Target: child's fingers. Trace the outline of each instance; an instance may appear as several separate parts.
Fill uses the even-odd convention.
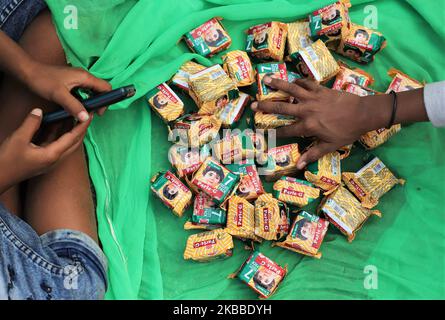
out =
[[[80,87],[87,88],[97,92],[106,92],[111,90],[112,86],[106,81],[102,79],[100,79],[94,76],[88,72],[84,70],[80,70],[81,73],[82,71],[82,80],[79,84]]]
[[[302,99],[308,98],[309,94],[307,90],[296,82],[295,80],[295,83],[290,83],[286,81],[280,79],[276,79],[268,76],[263,77],[263,81],[266,85],[271,87],[285,92],[288,93],[299,100],[304,100]]]
[[[15,133],[16,134],[25,140],[25,141],[30,142],[35,134],[38,130],[40,126],[42,118],[42,109],[38,108],[35,108],[29,113],[25,119],[20,127],[19,127]]]
[[[89,116],[88,113],[82,104],[67,90],[60,90],[59,92],[55,93],[53,98],[54,102],[55,102],[61,106],[77,119],[81,122],[85,122],[89,120]]]
[[[260,102],[255,102],[251,104],[252,111],[262,111],[266,113],[278,114],[283,115],[289,115],[297,117],[302,117],[302,103],[292,104],[280,101],[275,102],[273,101],[258,101]]]
[[[93,117],[92,118],[92,114],[89,121],[81,123],[74,127],[71,131],[64,134],[59,139],[43,148],[43,156],[50,162],[55,162],[59,160],[66,152],[70,150],[75,146],[82,143],[84,137]]]

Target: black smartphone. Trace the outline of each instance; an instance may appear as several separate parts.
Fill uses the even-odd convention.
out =
[[[88,112],[92,112],[106,106],[109,106],[116,103],[131,97],[135,95],[136,91],[134,85],[129,85],[120,88],[109,91],[110,92],[101,93],[85,99],[81,99],[79,95],[75,95],[80,101],[87,111]],[[63,109],[57,111],[45,114],[43,117],[42,122],[43,124],[47,124],[66,119],[73,116]]]

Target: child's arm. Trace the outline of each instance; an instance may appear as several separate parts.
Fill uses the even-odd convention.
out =
[[[20,182],[41,174],[48,170],[65,157],[78,148],[83,141],[84,136],[88,127],[91,122],[92,117],[87,121],[76,126],[69,132],[64,134],[57,140],[43,147],[37,146],[31,142],[34,135],[40,127],[42,116],[42,109],[34,109],[27,117],[18,129],[0,145],[0,195],[14,185]]]
[[[277,129],[277,137],[293,137],[302,136],[318,138],[318,144],[312,147],[300,157],[298,166],[301,170],[308,164],[318,159],[325,154],[336,150],[341,147],[352,143],[359,139],[364,133],[388,126],[393,113],[393,96],[386,94],[362,97],[345,92],[328,89],[310,80],[296,80],[295,84],[272,78],[263,81],[273,88],[287,92],[297,100],[298,104],[291,104],[283,102],[272,102],[262,101],[251,104],[254,111],[260,110],[269,113],[275,113],[295,116],[298,120],[296,124]],[[431,120],[436,126],[445,125],[445,81],[428,85],[424,88],[397,93],[397,106],[394,123],[406,123],[426,121]]]
[[[4,33],[0,30],[0,69],[13,76],[26,85],[33,92],[46,100],[54,102],[65,109],[80,121],[87,121],[89,116],[82,105],[70,92],[74,87],[82,87],[91,89],[98,92],[103,92],[111,90],[110,84],[103,80],[95,77],[83,69],[66,67],[59,67],[42,64],[34,60],[17,44]]]

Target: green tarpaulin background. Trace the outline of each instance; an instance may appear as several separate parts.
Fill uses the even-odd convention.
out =
[[[190,233],[182,230],[186,218],[178,219],[149,193],[149,179],[156,171],[168,169],[167,151],[169,147],[166,127],[157,116],[153,116],[141,96],[156,85],[170,78],[183,62],[196,56],[190,53],[183,43],[176,45],[180,36],[213,16],[221,16],[233,40],[232,49],[243,49],[245,40],[244,30],[252,25],[274,19],[287,22],[305,17],[307,13],[331,2],[323,0],[312,1],[196,0],[129,1],[121,0],[79,0],[75,2],[79,19],[77,30],[65,28],[64,23],[69,11],[63,11],[73,1],[63,0],[47,0],[69,61],[74,65],[86,68],[99,77],[111,80],[114,87],[134,83],[139,91],[135,100],[114,106],[104,117],[95,119],[86,140],[91,174],[97,193],[98,204],[97,211],[100,237],[109,262],[109,285],[107,299],[255,299],[256,294],[239,281],[226,279],[227,275],[237,269],[249,254],[238,240],[235,244],[234,256],[226,260],[202,264],[183,260],[182,256],[186,239]],[[348,299],[445,298],[445,147],[445,131],[426,123],[407,126],[396,136],[374,153],[408,183],[403,187],[397,187],[384,197],[378,207],[383,213],[383,219],[371,218],[352,244],[331,227],[322,247],[323,257],[317,260],[277,248],[271,248],[269,243],[260,244],[259,249],[281,265],[288,264],[289,274],[272,299],[344,298]],[[397,67],[415,78],[428,82],[445,80],[444,46],[445,42],[444,1],[428,0],[352,1],[351,16],[353,21],[361,24],[367,15],[366,6],[373,5],[378,11],[378,29],[387,37],[388,45],[372,64],[364,68],[376,78],[375,90],[385,90],[390,80],[386,73],[390,67]],[[369,290],[364,287],[365,269],[369,265],[376,266],[378,273],[378,289]],[[343,162],[343,169],[357,170],[360,166],[364,151],[357,146],[353,156]],[[211,64],[205,59],[200,59],[200,63]],[[220,62],[216,56],[212,62]]]

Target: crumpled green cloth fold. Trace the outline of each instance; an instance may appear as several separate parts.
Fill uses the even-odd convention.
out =
[[[65,28],[65,20],[71,11],[63,9],[73,1],[63,0],[47,0],[69,63],[88,69],[97,76],[111,81],[113,87],[134,83],[138,91],[134,99],[115,105],[102,117],[96,117],[86,139],[92,180],[97,192],[97,214],[100,238],[109,261],[109,278],[108,299],[254,299],[257,295],[238,280],[227,279],[227,275],[235,271],[249,254],[237,240],[233,258],[203,264],[183,260],[182,256],[186,239],[190,233],[183,230],[184,220],[173,216],[149,191],[149,179],[155,172],[169,168],[167,153],[169,146],[166,127],[149,109],[141,97],[153,87],[170,78],[184,61],[197,57],[202,64],[211,65],[210,61],[190,53],[183,42],[178,44],[181,35],[214,16],[220,16],[233,40],[232,49],[244,49],[245,39],[244,30],[255,24],[273,19],[288,22],[302,17],[331,1],[272,0],[268,1],[242,0],[131,0],[79,0],[75,2],[78,16],[78,29]],[[408,180],[404,187],[399,186],[383,197],[378,207],[383,212],[383,218],[371,218],[351,244],[331,227],[321,249],[323,257],[317,260],[264,244],[257,248],[282,265],[288,264],[289,273],[272,299],[346,299],[445,298],[445,131],[424,123],[404,127],[400,133],[374,152],[399,176]],[[390,80],[386,73],[390,67],[395,67],[422,81],[431,82],[445,79],[445,64],[443,50],[445,44],[444,1],[410,1],[378,0],[374,1],[352,1],[351,20],[361,25],[371,10],[377,10],[378,28],[388,40],[388,45],[366,69],[376,78],[376,90],[384,91]],[[358,170],[364,151],[357,146],[352,157],[344,161],[344,170]],[[377,281],[369,288],[369,270],[377,272]],[[212,62],[221,62],[218,55]]]

